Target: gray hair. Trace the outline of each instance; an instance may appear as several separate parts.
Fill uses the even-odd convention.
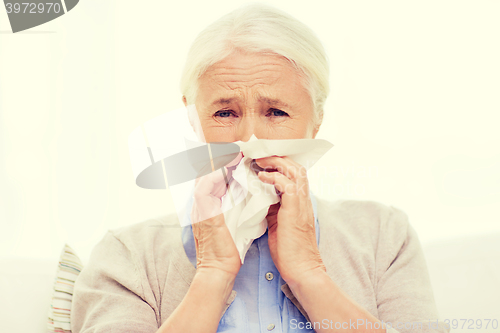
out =
[[[204,29],[197,37],[190,48],[182,75],[181,84],[181,91],[186,98],[189,104],[193,104],[197,94],[198,80],[210,66],[224,59],[238,49],[251,52],[268,53],[278,54],[288,59],[294,67],[302,73],[305,78],[304,86],[308,91],[314,107],[314,124],[319,127],[323,118],[323,107],[329,92],[329,66],[327,56],[321,43],[312,30],[304,24],[281,10],[263,4],[251,4],[235,10],[225,15]]]

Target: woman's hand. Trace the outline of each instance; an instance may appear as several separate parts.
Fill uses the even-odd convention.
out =
[[[197,272],[216,270],[227,273],[229,277],[234,279],[238,273],[241,266],[239,254],[229,231],[225,223],[224,216],[221,209],[222,197],[227,192],[227,184],[231,178],[232,168],[238,164],[242,158],[241,152],[237,157],[224,168],[224,174],[221,169],[196,179],[194,195],[194,201],[191,213],[192,226],[195,242],[197,257]]]
[[[309,194],[309,190],[306,169],[288,157],[272,156],[255,160],[260,167],[274,172],[261,171],[257,174],[261,181],[275,186],[276,190],[280,192],[281,202],[270,207],[267,215],[268,227],[268,242],[272,258],[283,279],[290,285],[296,285],[309,274],[313,274],[319,270],[326,271],[317,246],[314,215],[312,204]]]

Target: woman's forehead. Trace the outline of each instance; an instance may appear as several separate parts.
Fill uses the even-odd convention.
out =
[[[211,66],[199,79],[199,93],[202,100],[210,99],[210,104],[228,104],[237,101],[245,95],[269,104],[278,104],[285,105],[289,99],[295,99],[305,92],[303,76],[285,57],[276,54],[246,53],[238,52]]]

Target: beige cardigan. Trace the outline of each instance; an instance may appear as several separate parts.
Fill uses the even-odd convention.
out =
[[[320,227],[320,252],[329,275],[341,289],[378,319],[392,324],[393,329],[387,329],[387,333],[406,332],[425,332],[440,333],[449,332],[442,321],[437,321],[438,315],[425,260],[417,234],[409,223],[407,215],[398,208],[371,201],[345,200],[330,202],[317,198],[318,216]],[[73,333],[155,332],[180,303],[187,292],[196,270],[186,256],[181,237],[181,229],[176,214],[148,220],[128,226],[109,231],[93,249],[89,261],[76,280],[71,309],[71,327]],[[308,319],[307,315],[285,283],[282,290]],[[233,290],[227,302],[226,310],[234,299],[237,293]],[[412,328],[410,322],[422,322],[422,329]],[[429,327],[429,320],[433,326]]]

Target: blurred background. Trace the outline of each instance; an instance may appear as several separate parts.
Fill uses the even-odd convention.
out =
[[[331,92],[325,108],[325,116],[318,137],[329,140],[335,146],[310,171],[311,188],[318,195],[332,200],[341,199],[375,200],[404,209],[423,242],[465,235],[500,231],[500,98],[500,20],[500,3],[496,1],[431,1],[405,2],[385,1],[309,1],[305,3],[273,0],[268,3],[286,11],[312,28],[324,44],[331,63]],[[147,190],[136,186],[131,169],[127,139],[132,130],[151,118],[183,106],[179,86],[181,70],[190,45],[200,31],[220,16],[242,5],[246,1],[176,2],[152,1],[142,5],[129,1],[84,0],[69,13],[55,20],[23,32],[12,34],[5,10],[0,13],[0,256],[54,257],[58,255],[64,242],[72,244],[83,257],[88,257],[92,248],[108,229],[132,224],[173,210],[169,191]]]
[[[309,172],[311,187],[316,194],[330,200],[344,199],[371,200],[398,207],[407,213],[423,244],[457,242],[464,237],[500,234],[500,98],[500,2],[496,1],[319,1],[314,0],[298,2],[270,0],[265,2],[284,10],[310,27],[324,44],[331,63],[331,92],[326,104],[324,120],[317,138],[328,139],[334,146]],[[84,261],[107,230],[130,225],[174,210],[169,191],[142,189],[135,185],[128,150],[128,134],[147,120],[183,106],[179,86],[181,70],[190,45],[198,33],[217,18],[247,2],[243,1],[153,1],[83,0],[70,12],[55,20],[23,32],[12,34],[6,12],[0,8],[0,258],[35,258],[57,260],[64,243],[70,244]]]

